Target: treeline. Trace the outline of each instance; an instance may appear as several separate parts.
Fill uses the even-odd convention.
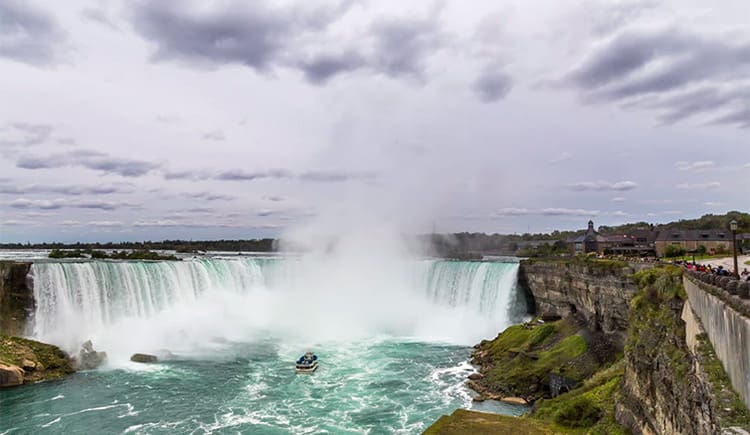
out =
[[[731,211],[721,215],[707,214],[695,219],[685,219],[662,224],[652,224],[645,222],[630,223],[613,227],[605,226],[599,227],[599,231],[604,234],[618,234],[627,233],[637,229],[650,228],[656,230],[681,229],[682,230],[704,230],[721,229],[728,230],[730,221],[735,220],[738,224],[738,233],[750,232],[750,213],[746,213],[738,211]]]
[[[78,250],[123,250],[138,251],[169,250],[184,253],[194,253],[204,251],[234,251],[271,252],[275,250],[275,239],[265,238],[267,239],[235,240],[200,241],[171,240],[136,242],[80,243],[38,243],[34,244],[10,243],[0,244],[0,249],[40,249],[51,250],[55,249]]]
[[[49,258],[59,259],[72,258],[110,259],[125,260],[168,260],[177,261],[181,259],[173,255],[164,255],[148,250],[118,251],[114,251],[109,253],[104,251],[87,249],[82,250],[78,249],[70,250],[53,249],[48,255]]]

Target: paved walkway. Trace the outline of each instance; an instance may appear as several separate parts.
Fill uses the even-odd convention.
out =
[[[727,269],[734,270],[733,261],[733,256],[728,257],[711,259],[700,260],[696,259],[696,263],[710,265],[714,268],[720,265]],[[750,260],[750,255],[742,255],[738,257],[738,266],[740,273],[745,267],[750,271],[750,266],[744,264],[745,262]]]

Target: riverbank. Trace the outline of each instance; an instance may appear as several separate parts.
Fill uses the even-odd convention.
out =
[[[27,383],[31,383],[62,378],[75,372],[69,356],[56,346],[24,338],[0,335],[0,388],[15,386]]]
[[[698,435],[706,433],[748,433],[750,429],[750,412],[735,392],[698,320],[694,318],[683,283],[681,269],[674,267],[655,267],[634,273],[621,265],[536,260],[520,266],[521,280],[528,283],[537,308],[549,320],[563,314],[560,320],[531,322],[510,327],[491,340],[486,340],[476,346],[473,363],[479,366],[479,374],[466,383],[481,395],[521,396],[533,403],[532,412],[520,418],[493,418],[462,411],[442,418],[426,433],[462,433],[463,428],[476,433],[504,433],[645,434],[668,433]],[[595,351],[594,343],[604,343],[606,347]],[[609,354],[611,360],[597,358]]]

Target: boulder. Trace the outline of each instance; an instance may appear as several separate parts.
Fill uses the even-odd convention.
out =
[[[8,387],[20,385],[24,382],[24,371],[19,367],[14,365],[8,364],[0,363],[0,388],[4,387]]]
[[[37,366],[37,363],[28,359],[23,359],[21,366],[22,367],[24,371],[31,371],[36,370]]]
[[[89,340],[83,344],[75,361],[76,370],[92,370],[100,366],[107,358],[106,352],[98,352],[94,350],[92,342]]]
[[[467,377],[469,378],[467,379],[474,380],[478,380],[484,378],[484,375],[480,373],[473,373]]]
[[[143,363],[154,363],[158,361],[158,360],[157,356],[153,355],[138,353],[136,353],[131,356],[130,360],[134,362]]]

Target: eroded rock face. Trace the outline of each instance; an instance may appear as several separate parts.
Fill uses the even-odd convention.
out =
[[[29,273],[31,266],[31,262],[0,261],[0,333],[10,335],[23,335],[29,318],[34,309],[34,298]]]
[[[559,318],[572,315],[583,318],[589,330],[602,333],[618,351],[623,349],[628,325],[630,301],[638,289],[631,278],[634,272],[632,268],[612,262],[582,261],[525,260],[520,263],[519,280],[533,295],[537,315],[543,318]]]
[[[0,363],[0,388],[21,385],[24,380],[24,371],[19,367],[14,365],[8,364]]]

